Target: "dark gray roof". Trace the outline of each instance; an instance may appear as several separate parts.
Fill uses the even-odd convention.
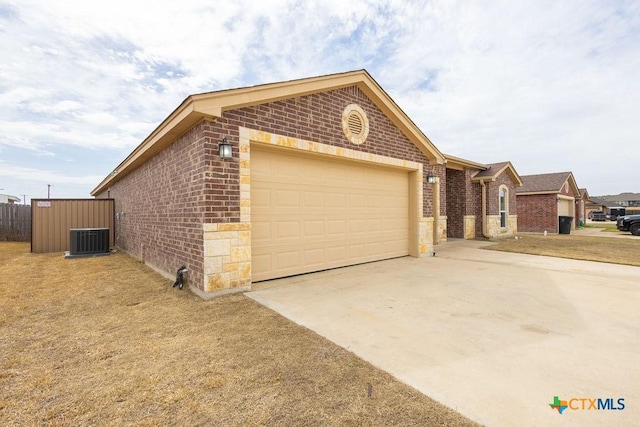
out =
[[[481,171],[474,176],[474,178],[492,178],[502,170],[505,166],[509,164],[509,162],[497,162],[499,163],[485,164],[488,168],[485,170]]]
[[[609,204],[606,200],[602,199],[599,197],[590,197],[589,200],[592,203],[599,205],[606,206]]]
[[[625,192],[617,195],[613,195],[595,196],[608,202],[617,202],[636,201],[640,201],[640,193]]]
[[[517,188],[516,192],[519,193],[542,192],[560,192],[564,184],[570,176],[572,172],[557,172],[559,173],[539,174],[536,175],[520,176],[523,183],[522,187]]]

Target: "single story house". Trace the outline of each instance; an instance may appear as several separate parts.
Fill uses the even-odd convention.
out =
[[[553,173],[521,176],[523,185],[516,190],[518,219],[518,230],[522,232],[538,232],[559,233],[559,216],[572,216],[572,230],[580,222],[576,210],[576,200],[580,201],[580,191],[571,172]]]
[[[449,226],[454,237],[472,237],[482,233],[498,235],[517,231],[515,187],[522,183],[510,163],[484,165],[443,155],[426,136],[365,70],[192,95],[186,98],[128,157],[90,193],[97,198],[112,198],[115,202],[115,245],[170,277],[182,264],[188,267],[187,281],[192,291],[205,298],[248,289],[253,282],[406,255],[419,257],[431,254],[435,245],[447,238]]]
[[[585,209],[588,220],[590,218],[590,214],[595,211],[600,211],[604,212],[607,206],[607,202],[598,197],[590,196],[585,204]]]
[[[640,193],[625,192],[617,195],[611,195],[599,196],[598,198],[603,201],[606,206],[611,206],[634,207],[640,207]]]

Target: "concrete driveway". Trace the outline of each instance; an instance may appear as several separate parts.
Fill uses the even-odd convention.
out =
[[[486,243],[471,241],[453,241],[437,246],[437,257],[422,259],[408,257],[266,282],[246,295],[344,347],[436,400],[483,424],[504,426],[523,425],[637,425],[640,413],[640,268],[599,263],[481,250]],[[550,407],[555,395],[569,406],[562,414]],[[598,397],[607,407],[620,408],[624,403],[624,410],[589,409]]]

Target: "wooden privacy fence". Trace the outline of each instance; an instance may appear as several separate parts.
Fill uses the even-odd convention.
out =
[[[109,228],[109,247],[114,245],[114,199],[32,199],[31,214],[32,227],[31,252],[37,253],[52,252],[63,252],[69,250],[69,230],[77,228]]]
[[[31,210],[30,206],[23,205],[9,204],[2,203],[0,206],[0,241],[29,241],[31,237]]]

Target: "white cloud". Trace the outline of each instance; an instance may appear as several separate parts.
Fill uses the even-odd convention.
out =
[[[219,2],[199,0],[183,3],[165,1],[109,2],[22,0],[0,2],[0,48],[4,56],[0,68],[0,153],[16,165],[29,166],[29,154],[69,158],[71,147],[91,148],[111,153],[128,153],[189,94],[363,68],[367,69],[442,151],[483,162],[511,160],[522,174],[573,169],[580,186],[588,186],[591,194],[630,190],[618,170],[621,162],[638,163],[640,154],[628,153],[623,160],[593,154],[604,145],[635,144],[638,132],[640,53],[640,2],[567,1],[481,2],[376,0],[304,2],[286,0]],[[100,179],[86,186],[92,188]]]

